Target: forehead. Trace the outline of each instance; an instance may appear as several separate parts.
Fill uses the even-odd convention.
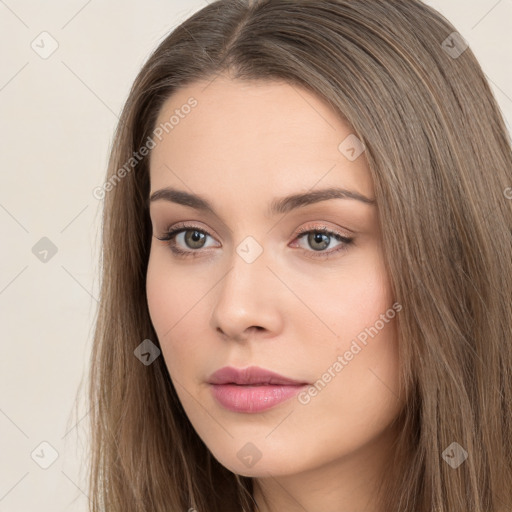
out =
[[[322,99],[303,88],[283,82],[232,80],[222,75],[211,81],[194,83],[175,92],[164,104],[157,119],[156,128],[160,127],[160,138],[151,153],[151,190],[171,184],[184,184],[193,190],[206,192],[221,180],[226,191],[269,192],[271,188],[285,192],[299,188],[310,189],[317,183],[323,186],[341,186],[350,187],[365,195],[373,196],[372,182],[364,154],[352,161],[340,150],[340,144],[353,134],[351,127]]]

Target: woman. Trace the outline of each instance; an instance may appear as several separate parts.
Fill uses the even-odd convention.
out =
[[[277,0],[220,0],[195,13],[161,43],[138,75],[121,116],[104,187],[103,276],[100,308],[93,349],[90,391],[92,432],[91,511],[246,511],[503,512],[512,508],[512,257],[512,155],[510,141],[498,107],[474,55],[450,23],[421,1]]]

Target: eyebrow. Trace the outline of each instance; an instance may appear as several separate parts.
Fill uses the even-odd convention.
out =
[[[285,214],[295,209],[305,207],[320,202],[333,199],[349,199],[356,200],[369,205],[374,205],[376,201],[365,196],[357,192],[341,188],[333,187],[329,188],[290,195],[285,197],[273,199],[268,210],[271,215]],[[156,201],[163,200],[179,204],[193,208],[200,211],[206,211],[211,213],[217,215],[213,207],[205,198],[198,195],[175,189],[170,187],[166,187],[151,194],[148,204]]]

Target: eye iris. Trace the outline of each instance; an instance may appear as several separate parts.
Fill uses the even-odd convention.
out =
[[[206,236],[205,234],[200,232],[196,230],[189,230],[185,232],[185,240],[186,242],[190,247],[195,249],[200,248],[204,245],[204,240]],[[197,242],[203,242],[196,246]]]
[[[322,233],[310,233],[308,236],[308,242],[312,248],[316,251],[319,251],[324,249],[329,246],[330,236]],[[324,244],[320,247],[315,247],[315,243]]]

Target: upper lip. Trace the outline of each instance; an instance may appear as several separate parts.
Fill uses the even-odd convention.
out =
[[[224,367],[218,370],[211,375],[208,381],[211,384],[226,384],[249,385],[303,385],[308,383],[296,380],[285,377],[272,371],[255,366],[251,366],[243,369],[239,369],[232,367]]]

